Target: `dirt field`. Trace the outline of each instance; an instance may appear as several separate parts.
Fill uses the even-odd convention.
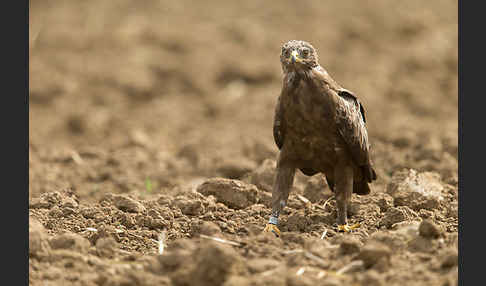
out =
[[[276,2],[260,1],[53,1],[34,6],[31,16],[36,34],[30,54],[29,169],[29,280],[31,285],[428,285],[457,285],[458,189],[458,48],[457,1],[280,1]],[[281,87],[280,46],[290,39],[307,40],[317,48],[321,64],[342,86],[356,93],[366,109],[373,159],[379,179],[373,184],[370,196],[353,196],[349,219],[362,225],[356,232],[345,234],[336,232],[336,206],[326,182],[321,176],[306,177],[299,172],[289,202],[281,217],[281,238],[261,232],[270,214],[269,200],[277,153],[271,130],[275,103]]]

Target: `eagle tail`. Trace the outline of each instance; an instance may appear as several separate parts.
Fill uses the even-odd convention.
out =
[[[363,178],[363,179],[358,182],[355,183],[353,187],[353,192],[358,194],[361,195],[366,195],[370,193],[371,191],[371,187],[370,189],[369,183],[377,179],[377,176],[375,171],[371,165],[365,165],[367,166],[362,166]]]
[[[370,183],[378,178],[375,171],[371,165],[372,164],[368,164],[370,165],[362,166],[362,170],[365,178],[365,181]]]
[[[353,185],[353,193],[355,193],[359,195],[366,195],[370,193],[371,191],[371,189],[367,181],[366,180],[362,180]]]

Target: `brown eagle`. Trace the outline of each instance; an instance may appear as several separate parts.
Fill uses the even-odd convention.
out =
[[[347,207],[353,192],[361,195],[370,194],[369,183],[377,178],[371,163],[366,125],[365,110],[356,95],[337,84],[319,64],[317,53],[312,45],[304,41],[291,40],[283,45],[280,58],[284,76],[282,88],[275,111],[273,134],[276,144],[280,150],[277,163],[277,170],[272,193],[272,214],[264,231],[271,231],[277,236],[281,234],[277,227],[279,213],[286,205],[293,182],[296,169],[300,169],[305,175],[310,176],[320,173],[324,174],[330,188],[335,194],[337,205],[337,218],[338,230],[348,232],[359,225],[351,226],[347,225]]]

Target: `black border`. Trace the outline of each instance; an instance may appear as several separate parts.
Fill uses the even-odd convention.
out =
[[[2,33],[3,37],[2,44],[2,93],[1,97],[3,110],[1,114],[2,136],[2,162],[3,166],[2,177],[2,205],[1,209],[2,225],[2,256],[7,265],[3,268],[1,282],[6,285],[28,285],[29,262],[28,257],[29,239],[28,227],[29,223],[28,216],[28,145],[29,126],[28,121],[28,68],[29,48],[28,15],[29,0],[24,0],[2,2]]]
[[[458,126],[459,152],[458,156],[459,162],[458,174],[459,178],[459,279],[458,285],[482,285],[484,282],[481,274],[485,272],[484,267],[485,237],[482,233],[484,229],[484,212],[486,200],[483,199],[486,187],[482,179],[486,177],[484,165],[481,161],[485,158],[483,151],[486,145],[483,134],[486,129],[484,125],[485,105],[481,103],[484,91],[484,54],[486,47],[483,40],[484,18],[484,11],[477,1],[458,1],[458,10],[459,28],[458,32],[459,56],[459,111]],[[466,141],[465,134],[469,136]]]

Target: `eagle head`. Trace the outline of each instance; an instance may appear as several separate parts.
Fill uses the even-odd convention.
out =
[[[304,69],[309,69],[318,66],[318,58],[317,53],[315,49],[310,43],[303,41],[295,40],[291,40],[284,44],[281,51],[280,59],[283,71],[291,71],[293,70],[298,71]]]

